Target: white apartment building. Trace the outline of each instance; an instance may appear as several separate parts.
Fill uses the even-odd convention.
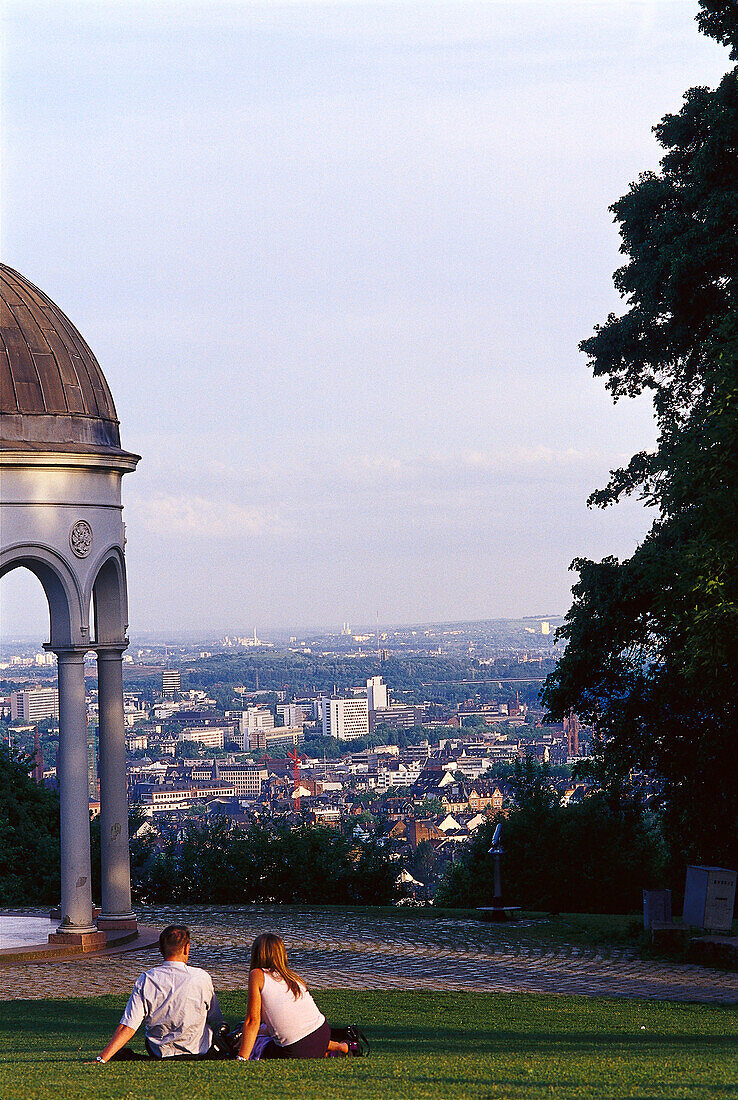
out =
[[[381,676],[376,676],[367,680],[367,694],[368,708],[369,712],[387,708],[389,707],[389,691],[388,686],[384,684]]]
[[[166,697],[171,697],[180,692],[181,688],[181,679],[179,670],[173,670],[169,669],[162,672],[162,694]]]
[[[176,702],[166,702],[156,705],[153,709],[153,715],[155,719],[162,720],[166,720],[174,714],[184,709],[179,701]]]
[[[519,756],[519,743],[515,741],[513,742],[492,744],[487,747],[487,754],[492,762],[507,761],[513,761]]]
[[[124,721],[126,726],[132,726],[137,722],[143,721],[147,720],[148,714],[147,710],[138,693],[124,692]]]
[[[189,727],[182,730],[179,735],[179,742],[194,742],[202,745],[207,748],[224,749],[225,734],[230,731],[230,727],[227,731],[222,727]]]
[[[266,746],[267,750],[272,746],[280,746],[301,744],[305,741],[304,728],[302,725],[290,726],[276,727],[273,729],[264,731]]]
[[[233,783],[224,781],[222,778],[218,780],[210,780],[195,784],[193,782],[192,791],[193,800],[199,801],[217,798],[235,798],[235,787]]]
[[[236,797],[257,798],[261,793],[262,787],[268,778],[268,770],[261,766],[246,766],[242,767],[234,766],[226,766],[219,769],[219,774],[223,780],[233,783]]]
[[[305,739],[303,725],[293,726],[275,727],[271,729],[253,728],[245,735],[244,744],[244,749],[267,752],[270,748],[280,746],[293,746],[303,743]],[[245,742],[248,737],[248,746]]]
[[[141,796],[141,805],[150,812],[165,812],[189,807],[192,802],[192,792],[190,788],[176,788],[162,785],[146,792]]]
[[[390,768],[381,763],[377,765],[376,778],[370,785],[381,791],[385,791],[393,787],[411,787],[417,780],[422,770],[422,765],[418,762],[407,764],[393,761]]]
[[[142,734],[127,734],[125,739],[126,743],[126,748],[128,752],[144,751],[148,751],[149,739],[148,734],[140,733]]]
[[[467,756],[464,753],[457,761],[457,771],[461,772],[466,778],[477,779],[492,768],[493,764],[493,760],[483,757]]]
[[[238,764],[218,764],[216,779],[233,787],[235,797],[257,798],[261,793],[263,783],[268,779],[268,772],[266,768],[260,765]],[[192,774],[193,781],[202,783],[213,778],[212,771],[212,766],[208,761],[207,765],[193,767]]]
[[[15,721],[34,722],[48,718],[59,718],[58,690],[51,688],[33,688],[11,692],[11,719]]]
[[[258,706],[248,708],[241,713],[239,728],[243,739],[242,743],[244,751],[248,751],[251,747],[252,734],[257,730],[273,730],[275,723],[274,716],[268,707]]]
[[[149,737],[149,748],[152,752],[162,756],[174,756],[176,751],[177,741],[172,737],[164,736],[155,738]]]
[[[343,740],[353,740],[368,736],[369,732],[369,711],[367,698],[323,698],[321,702],[322,708],[322,728],[323,736],[328,736]]]
[[[309,713],[307,708],[301,704],[293,703],[289,704],[278,704],[276,709],[278,715],[282,715],[284,726],[295,726],[302,725],[309,719]]]

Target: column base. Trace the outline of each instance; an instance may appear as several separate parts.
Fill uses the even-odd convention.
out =
[[[106,936],[104,931],[64,932],[57,931],[48,936],[48,943],[58,946],[80,947],[83,953],[101,950],[106,946]]]
[[[61,921],[61,908],[58,906],[49,911],[49,919],[53,921],[54,920]],[[92,915],[94,921],[100,915],[101,911],[100,907],[96,906],[93,906]]]
[[[130,930],[137,930],[138,924],[135,914],[132,913],[127,915],[112,915],[108,916],[102,915],[98,916],[97,921],[97,928],[104,931],[119,929]]]

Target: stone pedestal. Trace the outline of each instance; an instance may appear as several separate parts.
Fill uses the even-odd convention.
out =
[[[102,916],[97,919],[98,929],[106,931],[115,930],[137,930],[138,924],[136,917],[132,916],[128,918],[122,917],[110,917]]]
[[[66,946],[80,948],[83,953],[98,951],[104,948],[107,942],[105,932],[101,931],[85,932],[74,932],[58,931],[48,936],[48,942],[53,945],[62,947]]]

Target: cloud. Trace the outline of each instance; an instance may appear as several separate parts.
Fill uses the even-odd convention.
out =
[[[182,495],[178,496],[160,494],[149,499],[133,498],[126,504],[126,514],[130,521],[151,534],[219,539],[236,535],[259,536],[276,533],[281,527],[277,512],[274,508],[257,506],[245,506],[232,501],[220,501],[199,496]]]
[[[589,470],[601,467],[606,463],[617,464],[628,461],[628,453],[606,455],[593,449],[581,449],[574,447],[554,448],[541,444],[533,446],[518,446],[502,451],[492,452],[480,450],[467,452],[463,455],[462,462],[465,466],[495,472],[514,469],[521,466],[541,469],[583,466]]]

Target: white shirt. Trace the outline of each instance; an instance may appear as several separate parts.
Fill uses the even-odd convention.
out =
[[[310,994],[301,983],[300,987],[302,994],[299,998],[295,997],[281,976],[269,971],[264,971],[264,983],[261,993],[261,1015],[268,1032],[280,1046],[288,1046],[313,1033],[325,1022],[325,1017],[319,1010]]]
[[[120,1023],[135,1030],[144,1022],[148,1043],[156,1057],[164,1058],[179,1054],[205,1054],[212,1044],[213,1030],[224,1022],[210,976],[205,970],[190,966],[181,961],[169,960],[140,975],[136,982]]]

